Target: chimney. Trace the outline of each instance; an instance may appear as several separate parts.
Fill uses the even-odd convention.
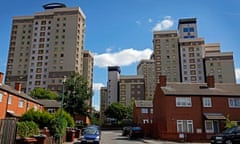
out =
[[[0,84],[2,84],[4,74],[1,72],[0,73]]]
[[[215,87],[215,83],[214,76],[207,76],[207,84],[208,88],[214,88]]]
[[[15,83],[15,89],[20,92],[21,92],[22,87],[21,83]]]
[[[162,75],[160,75],[159,78],[159,82],[161,87],[165,87],[166,85],[166,76]]]

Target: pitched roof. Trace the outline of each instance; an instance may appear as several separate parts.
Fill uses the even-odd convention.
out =
[[[21,91],[19,91],[9,86],[4,84],[0,84],[0,90],[13,94],[24,99],[26,99],[35,103],[40,104],[39,102],[31,97],[25,93]]]
[[[168,82],[166,86],[161,88],[163,91],[165,95],[196,95],[219,96],[240,96],[240,86],[239,84],[223,83],[216,83],[214,88],[208,88],[207,84],[205,83],[174,83]]]
[[[40,99],[42,100],[37,100],[46,108],[60,108],[61,107],[61,103],[58,101],[54,100]]]
[[[153,107],[153,105],[152,100],[135,100],[135,106],[138,107]]]

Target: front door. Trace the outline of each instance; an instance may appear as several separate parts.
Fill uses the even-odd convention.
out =
[[[219,121],[218,120],[214,120],[213,123],[214,129],[214,133],[219,133]]]

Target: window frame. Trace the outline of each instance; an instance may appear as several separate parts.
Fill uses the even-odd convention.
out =
[[[229,108],[240,108],[240,98],[228,98],[228,102]]]
[[[192,107],[192,102],[191,97],[176,97],[176,107]]]
[[[24,99],[22,99],[20,98],[18,103],[18,107],[21,108],[25,107],[24,106]]]
[[[1,92],[0,94],[0,102],[3,102],[3,96],[4,96]]]
[[[204,121],[205,131],[206,133],[214,133],[214,126],[213,126],[213,120],[206,120]],[[208,126],[211,126],[208,128]],[[209,125],[208,125],[209,124]],[[210,128],[210,129],[209,129]]]
[[[210,97],[203,97],[202,99],[203,103],[203,107],[212,107],[212,101]]]
[[[146,108],[141,108],[141,113],[144,114],[148,114],[148,109]]]
[[[194,133],[193,122],[193,120],[178,120],[176,121],[177,125],[177,132],[180,133]]]

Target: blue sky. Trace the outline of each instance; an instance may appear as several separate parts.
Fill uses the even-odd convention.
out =
[[[42,5],[53,2],[60,2],[64,3],[69,7],[80,7],[86,16],[86,30],[85,49],[90,50],[94,55],[95,60],[94,73],[94,95],[93,104],[98,110],[100,97],[99,92],[99,88],[106,85],[107,75],[107,65],[117,65],[121,66],[121,75],[136,75],[136,66],[141,59],[148,58],[152,51],[152,42],[153,30],[176,30],[179,18],[197,17],[198,29],[198,36],[205,38],[205,43],[220,43],[222,52],[233,52],[236,72],[237,82],[240,83],[240,50],[239,46],[240,20],[240,0],[186,0],[182,1],[178,0],[95,0],[64,0],[60,1],[56,0],[52,1],[48,0],[9,0],[7,1],[1,1],[0,10],[0,50],[0,71],[5,73],[12,20],[13,16],[33,15],[36,12],[44,11]]]

